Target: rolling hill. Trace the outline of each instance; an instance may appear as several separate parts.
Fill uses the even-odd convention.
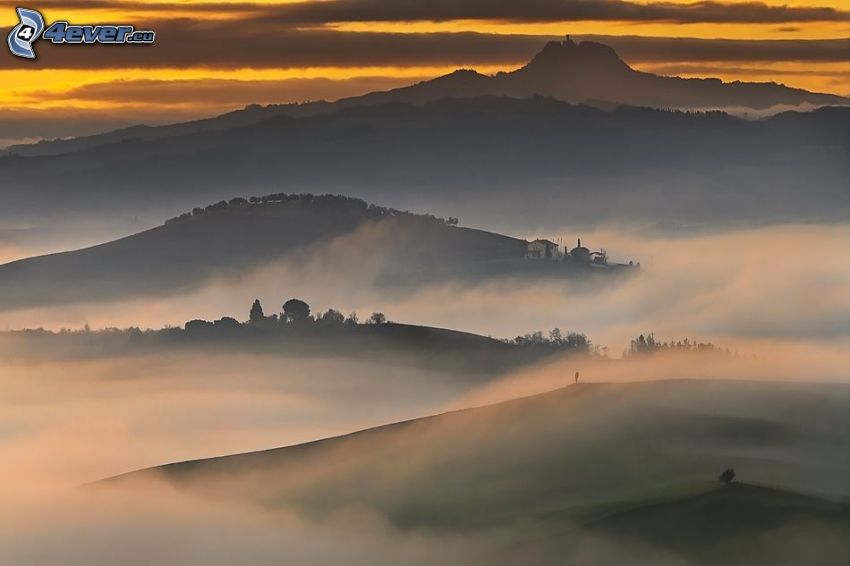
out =
[[[789,564],[807,562],[822,564],[837,563],[850,552],[850,544],[839,542],[850,526],[850,508],[848,504],[776,489],[738,483],[734,483],[659,502],[647,502],[630,509],[623,509],[586,525],[589,531],[621,539],[634,540],[708,563],[756,563]],[[799,544],[783,545],[779,539],[792,536],[793,530],[814,537],[818,541],[801,539]]]
[[[358,360],[364,363],[431,370],[458,385],[470,386],[495,379],[522,366],[537,364],[566,355],[586,355],[589,347],[548,344],[521,344],[450,329],[393,322],[357,324],[318,322],[290,327],[276,323],[238,325],[227,319],[204,321],[196,319],[181,327],[142,331],[137,328],[68,332],[53,332],[40,329],[30,329],[0,332],[0,357],[8,361],[58,361],[145,356],[240,355],[273,356],[285,360],[310,359],[337,359]]]
[[[355,500],[368,502],[407,524],[426,524],[435,520],[478,526],[567,510],[580,514],[589,506],[627,501],[654,492],[665,495],[671,487],[709,483],[725,468],[733,465],[743,480],[805,491],[811,486],[837,497],[850,496],[845,475],[850,468],[849,385],[699,381],[661,381],[624,384],[583,384],[532,397],[395,424],[297,446],[168,465],[121,477],[126,480],[153,474],[188,487],[247,494],[269,503],[281,501],[327,511]],[[255,494],[240,478],[267,473],[271,481]],[[382,461],[406,462],[398,470],[378,470]]]
[[[186,134],[154,140],[129,140],[62,155],[35,157],[7,156],[0,160],[0,223],[66,221],[70,218],[101,219],[121,213],[161,217],[197,204],[230,197],[236,192],[331,191],[462,218],[475,223],[498,217],[527,227],[570,222],[584,225],[606,221],[755,222],[842,219],[848,204],[846,181],[850,141],[846,137],[850,108],[827,108],[804,114],[789,113],[756,123],[721,114],[692,114],[626,107],[606,111],[538,97],[525,99],[485,97],[441,100],[420,106],[398,103],[349,108],[321,115],[302,117],[280,116],[244,126]]]
[[[352,506],[372,509],[401,527],[456,531],[499,529],[509,534],[511,553],[542,545],[568,546],[576,530],[608,537],[639,540],[704,564],[723,556],[743,565],[754,556],[774,556],[764,541],[778,529],[800,526],[844,530],[850,526],[847,475],[850,470],[850,390],[846,384],[820,384],[694,381],[665,381],[624,384],[585,384],[527,398],[395,424],[291,447],[166,465],[113,478],[104,485],[121,486],[156,478],[201,495],[250,500],[271,508],[290,507],[319,518]],[[714,481],[719,471],[733,465],[743,481],[778,486],[770,489],[746,485],[721,486]],[[791,492],[821,491],[829,500]],[[749,540],[746,553],[741,550],[740,539]]]
[[[834,95],[811,92],[774,83],[723,82],[717,79],[687,79],[655,75],[634,70],[610,46],[597,42],[549,41],[531,61],[517,70],[488,76],[469,69],[460,69],[452,73],[405,87],[327,102],[262,106],[255,105],[216,117],[157,127],[135,126],[101,134],[66,140],[45,141],[37,144],[13,146],[7,151],[21,155],[54,155],[127,140],[152,140],[195,133],[221,130],[250,125],[277,116],[306,117],[353,107],[392,103],[422,104],[448,98],[472,98],[486,96],[506,96],[520,98],[541,95],[572,103],[603,103],[607,106],[625,105],[664,108],[722,109],[727,107],[763,109],[778,105],[795,106],[806,104],[816,106],[850,104],[850,99]]]
[[[390,290],[453,279],[478,281],[498,277],[531,278],[580,276],[592,273],[622,271],[611,265],[609,269],[573,269],[561,262],[531,262],[524,260],[527,241],[490,232],[455,226],[443,219],[374,206],[357,199],[339,196],[287,195],[277,194],[250,202],[245,199],[216,203],[144,232],[84,249],[30,258],[0,265],[0,310],[39,307],[85,301],[168,295],[198,288],[213,279],[236,278],[252,274],[257,269],[284,265],[295,273],[317,271],[315,277],[330,275],[352,278]]]

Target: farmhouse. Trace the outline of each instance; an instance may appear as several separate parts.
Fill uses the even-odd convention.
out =
[[[526,259],[556,260],[560,258],[559,245],[551,241],[543,239],[537,239],[527,244]]]

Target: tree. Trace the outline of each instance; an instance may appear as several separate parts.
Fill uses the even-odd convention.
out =
[[[255,299],[250,310],[249,322],[255,324],[263,322],[265,318],[264,312],[259,299]]]
[[[310,308],[307,303],[299,299],[290,299],[283,304],[283,315],[286,321],[290,323],[297,323],[305,321],[310,318]]]
[[[592,344],[585,334],[574,332],[569,332],[566,337],[562,342],[562,347],[580,352],[589,353],[592,348]]]
[[[185,325],[185,332],[197,332],[206,330],[212,327],[213,323],[205,320],[197,319],[188,321]]]
[[[319,322],[330,325],[340,325],[344,323],[345,318],[343,314],[339,311],[334,309],[330,309],[318,317]]]
[[[728,468],[722,472],[718,478],[718,482],[719,481],[726,484],[730,484],[734,479],[736,474],[733,468]]]
[[[374,312],[371,316],[369,320],[370,324],[385,324],[387,321],[386,317],[383,313],[379,312]]]
[[[236,329],[240,327],[240,323],[235,319],[231,317],[221,317],[223,318],[214,321],[214,326],[218,328],[231,329]]]
[[[345,320],[345,325],[355,326],[359,324],[359,318],[356,312],[352,312]]]

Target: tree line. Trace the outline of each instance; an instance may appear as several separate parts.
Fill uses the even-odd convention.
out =
[[[512,339],[505,340],[505,342],[514,345],[524,347],[539,347],[568,350],[585,353],[597,353],[597,350],[585,334],[571,331],[565,333],[561,329],[556,327],[549,332],[547,337],[542,331],[537,331],[518,336]]]
[[[655,338],[654,333],[650,333],[646,335],[642,334],[636,338],[631,340],[629,349],[623,352],[623,358],[630,358],[650,355],[663,352],[694,352],[717,353],[728,355],[734,355],[729,349],[720,347],[710,342],[700,342],[687,339],[675,341],[661,341]]]
[[[224,200],[202,207],[197,207],[176,217],[166,220],[166,225],[215,212],[256,207],[286,207],[294,209],[306,209],[321,213],[355,215],[369,219],[392,217],[398,217],[455,226],[459,223],[456,217],[443,218],[428,214],[417,214],[392,208],[378,206],[357,198],[332,194],[315,195],[307,193],[293,194],[275,193],[263,196],[235,197],[228,201]]]
[[[299,298],[292,298],[283,303],[280,312],[267,316],[259,299],[255,299],[249,311],[248,319],[244,324],[231,317],[223,317],[212,322],[200,319],[195,319],[187,322],[183,328],[188,332],[197,331],[213,327],[227,327],[234,328],[244,326],[265,329],[272,329],[285,327],[328,326],[356,326],[362,324],[368,324],[379,325],[388,323],[386,316],[380,312],[373,312],[371,316],[362,323],[355,311],[346,316],[336,309],[330,308],[324,312],[316,314],[312,314],[310,305]]]

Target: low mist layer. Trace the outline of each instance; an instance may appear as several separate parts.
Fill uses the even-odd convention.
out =
[[[67,307],[24,310],[0,314],[0,328],[38,327],[125,326],[156,327],[181,324],[190,319],[231,316],[244,321],[253,298],[260,298],[270,314],[289,296],[305,298],[316,311],[331,307],[367,316],[374,311],[384,312],[391,320],[457,329],[503,338],[556,327],[583,332],[611,355],[618,356],[638,334],[652,332],[662,340],[690,338],[710,341],[743,354],[763,355],[776,348],[801,352],[839,351],[849,343],[846,313],[850,311],[850,230],[846,225],[790,225],[703,235],[689,235],[601,229],[581,235],[586,246],[606,248],[615,261],[639,260],[643,268],[635,275],[606,282],[598,279],[504,280],[490,283],[433,281],[412,287],[390,287],[381,275],[392,271],[394,258],[381,254],[383,232],[359,231],[259,271],[213,281],[197,291],[162,299],[80,304]],[[574,235],[563,231],[527,235],[560,238],[570,246]]]
[[[390,363],[376,351],[373,359],[316,359],[305,356],[183,352],[59,359],[36,352],[4,363],[0,384],[0,502],[16,519],[0,522],[0,562],[94,564],[121,560],[129,564],[176,561],[182,564],[279,563],[282,558],[320,564],[549,564],[554,555],[581,564],[692,565],[687,549],[672,547],[640,530],[654,520],[648,514],[589,525],[574,507],[552,527],[480,525],[474,533],[409,526],[429,519],[426,504],[445,504],[461,514],[437,514],[447,520],[479,520],[464,514],[472,509],[494,518],[487,494],[499,493],[519,511],[560,494],[570,502],[592,475],[628,489],[626,478],[643,478],[631,492],[619,494],[642,505],[661,497],[660,511],[689,514],[714,494],[714,479],[724,466],[735,466],[742,480],[818,494],[840,494],[846,472],[847,386],[791,382],[849,381],[846,316],[850,306],[850,255],[847,226],[797,225],[698,235],[602,229],[580,234],[585,245],[606,248],[614,260],[642,262],[636,275],[616,281],[585,280],[428,283],[407,291],[394,291],[375,275],[393,264],[374,250],[381,235],[357,233],[240,278],[221,277],[190,293],[160,299],[94,303],[3,313],[0,326],[159,326],[228,315],[244,320],[253,298],[261,298],[269,314],[287,297],[303,297],[317,310],[382,311],[394,320],[461,329],[504,338],[555,327],[587,333],[605,356],[566,356],[473,384],[450,371],[438,372]],[[426,429],[417,439],[380,442],[278,472],[257,470],[241,488],[257,497],[237,498],[217,484],[193,486],[194,495],[156,481],[131,489],[79,490],[81,484],[146,466],[299,443],[411,418],[549,391],[575,381],[580,384],[675,379],[768,380],[727,390],[703,381],[689,394],[676,382],[659,382],[635,413],[626,410],[631,400],[614,396],[602,404],[552,405],[548,418],[542,412]],[[822,564],[846,553],[844,511],[827,503],[745,486],[728,504],[771,518],[790,506],[805,515],[758,523],[758,537],[734,534],[720,546],[743,565],[769,548],[773,563],[802,564],[813,556]],[[659,340],[709,340],[731,353],[667,352],[617,359],[637,335],[653,332]],[[479,460],[515,478],[506,484],[479,468],[460,469],[456,460],[437,457],[487,449]],[[371,485],[381,497],[367,505],[351,495]],[[665,445],[628,458],[623,451],[655,442]],[[424,505],[422,512],[398,516],[403,501]],[[291,487],[307,498],[280,497],[270,510],[269,493],[284,495]],[[522,486],[556,486],[530,500]],[[579,235],[556,230],[534,236],[571,240]],[[439,472],[423,482],[408,481],[434,464]],[[466,497],[482,497],[467,506],[449,496],[455,488]],[[543,454],[554,467],[534,467],[530,454]],[[508,440],[525,448],[506,455],[498,452]],[[532,480],[514,466],[528,466],[542,477]],[[649,485],[675,485],[685,484],[659,495]],[[377,456],[385,466],[376,470],[361,464]],[[419,442],[436,436],[444,440],[429,448]],[[615,498],[609,489],[588,504]],[[712,487],[690,485],[696,477]]]

